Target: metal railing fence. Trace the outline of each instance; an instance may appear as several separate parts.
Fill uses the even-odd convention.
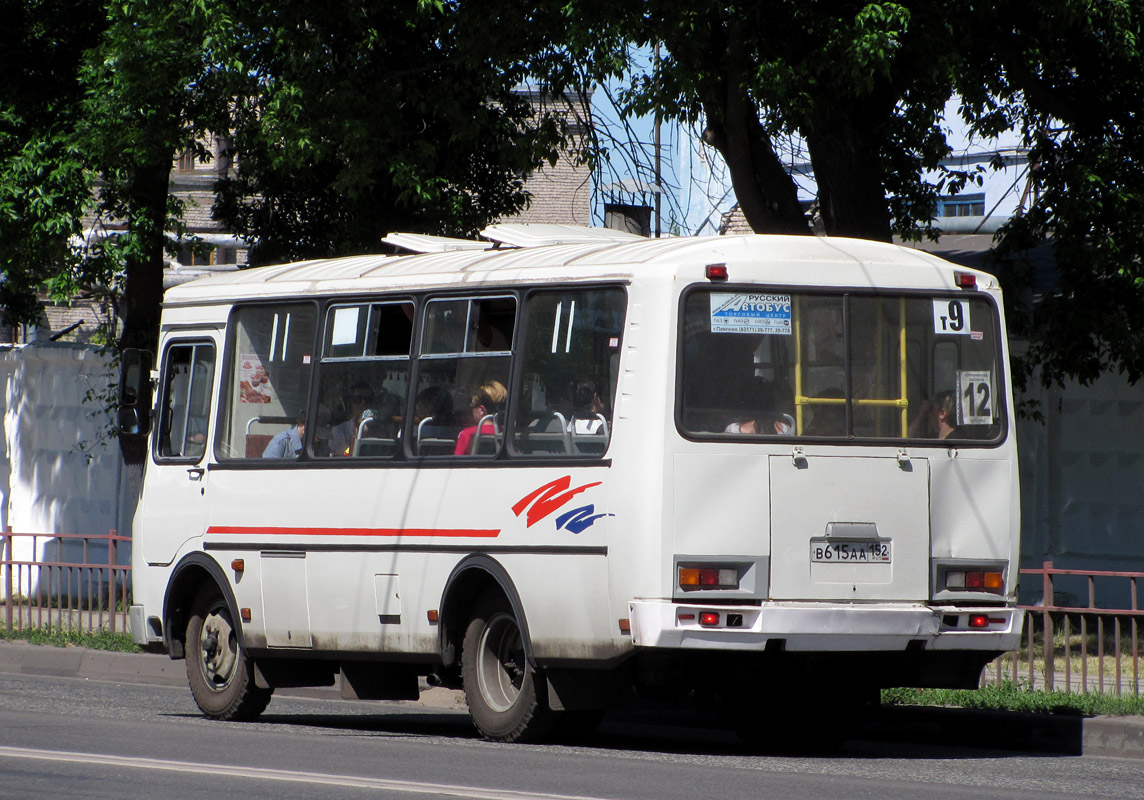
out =
[[[5,529],[0,535],[0,595],[3,605],[3,623],[9,629],[40,628],[70,632],[127,631],[127,610],[130,604],[130,564],[119,564],[121,543],[130,542],[130,537],[121,536],[114,530],[98,535],[70,534],[20,533]]]
[[[1141,655],[1140,622],[1144,612],[1138,606],[1138,585],[1144,578],[1144,573],[1134,572],[1059,569],[1046,560],[1041,568],[1021,569],[1020,575],[1038,577],[1042,583],[1042,602],[1038,605],[1021,607],[1026,611],[1025,630],[1021,647],[1015,652],[1001,657],[986,668],[983,683],[1009,681],[1020,687],[1053,691],[1141,696]],[[1128,598],[1128,608],[1107,607],[1098,602],[1098,594]],[[1072,594],[1060,591],[1061,577],[1078,590],[1076,597],[1085,596],[1085,601],[1073,600]]]
[[[1022,646],[987,665],[982,684],[1009,682],[1027,689],[1140,696],[1142,691],[1140,626],[1144,611],[1139,608],[1138,584],[1144,580],[1144,572],[1088,571],[1056,568],[1047,560],[1040,569],[1021,569],[1020,575],[1039,578],[1043,586],[1042,604],[1021,607],[1027,612]],[[3,604],[3,621],[7,628],[46,628],[69,632],[128,631],[126,616],[131,600],[131,565],[118,563],[122,543],[131,541],[113,530],[104,535],[20,533],[4,530],[0,535],[0,600]],[[1111,593],[1129,597],[1129,608],[1111,608],[1098,605],[1098,586],[1105,590],[1119,582]],[[1057,591],[1059,577],[1086,588],[1084,605]]]

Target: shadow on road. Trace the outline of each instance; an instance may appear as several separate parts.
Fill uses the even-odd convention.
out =
[[[597,731],[589,736],[555,743],[563,746],[614,751],[712,756],[759,756],[844,758],[969,759],[1067,755],[1082,754],[1082,718],[957,709],[913,707],[885,707],[854,731],[853,736],[839,747],[817,747],[813,741],[801,745],[759,750],[745,746],[736,734],[713,716],[676,708],[669,712],[660,706],[637,705],[609,711]],[[433,737],[480,740],[465,711],[415,708],[393,703],[377,703],[378,713],[360,713],[361,703],[357,704],[338,713],[274,713],[274,706],[249,726],[268,725],[323,728],[352,734],[391,737]],[[782,719],[771,719],[762,723],[783,726]],[[528,745],[488,745],[499,747],[524,747]]]

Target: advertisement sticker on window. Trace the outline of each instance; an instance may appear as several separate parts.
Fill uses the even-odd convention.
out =
[[[769,334],[792,335],[792,307],[790,295],[737,293],[711,293],[710,298],[710,328],[713,333]]]

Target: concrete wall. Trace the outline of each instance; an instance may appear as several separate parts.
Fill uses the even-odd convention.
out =
[[[106,437],[112,421],[97,400],[84,401],[88,393],[105,394],[116,378],[107,359],[92,347],[57,343],[46,343],[0,348],[0,403],[0,523],[15,533],[106,535],[112,528],[128,536],[139,483],[139,469],[128,470],[123,465],[117,440]],[[83,559],[81,542],[66,544],[61,557],[77,561]],[[15,558],[31,559],[31,541],[17,539]],[[129,563],[129,548],[120,548],[118,562]],[[102,555],[92,550],[87,554],[90,560],[106,559],[105,550]],[[42,558],[49,541],[42,539],[37,556]],[[52,544],[50,554],[54,558],[57,551]]]
[[[1048,559],[1058,568],[1086,570],[1144,572],[1144,383],[1132,387],[1119,374],[1106,374],[1089,386],[1071,384],[1062,389],[1033,388],[1028,395],[1039,402],[1044,422],[1023,421],[1018,424],[1022,493],[1022,567],[1039,567]],[[1095,584],[1098,605],[1127,607],[1131,597],[1127,579],[1101,578]],[[1088,602],[1087,581],[1059,576],[1053,586],[1059,601]],[[1022,581],[1022,599],[1037,601],[1043,592],[1038,580]]]

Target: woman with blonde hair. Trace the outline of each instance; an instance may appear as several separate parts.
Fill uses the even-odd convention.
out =
[[[490,380],[480,385],[471,396],[470,411],[472,419],[472,425],[465,428],[459,434],[454,451],[455,455],[472,455],[479,424],[481,436],[498,432],[495,423],[486,422],[482,425],[481,420],[490,415],[494,415],[502,409],[507,398],[507,391],[503,384],[496,380]]]

